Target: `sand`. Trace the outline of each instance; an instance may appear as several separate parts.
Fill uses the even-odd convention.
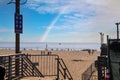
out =
[[[84,71],[97,59],[97,56],[99,56],[99,52],[95,51],[93,55],[91,54],[90,56],[89,53],[86,51],[65,51],[59,50],[61,51],[52,51],[51,50],[52,54],[56,54],[60,56],[60,59],[61,57],[64,61],[72,76],[74,80],[81,80],[81,76]],[[0,55],[2,55],[15,54],[14,50],[0,50]],[[27,53],[34,54],[38,53],[39,55],[41,52],[41,50],[26,50],[24,51],[20,51],[23,53]],[[43,79],[30,77],[29,79],[27,78],[22,79],[20,80],[24,80],[53,80],[49,78],[48,77]]]

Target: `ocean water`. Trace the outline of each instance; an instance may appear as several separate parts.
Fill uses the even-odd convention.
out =
[[[22,49],[26,49],[41,50],[45,50],[46,46],[48,50],[52,50],[50,49],[57,50],[69,50],[67,49],[72,50],[76,50],[89,49],[93,49],[100,50],[100,43],[70,43],[60,42],[62,43],[54,42],[22,42],[21,41],[20,46],[21,51]],[[13,42],[0,42],[0,49],[15,49],[15,43]]]

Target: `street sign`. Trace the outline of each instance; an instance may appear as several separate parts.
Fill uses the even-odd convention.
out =
[[[22,15],[18,14],[15,14],[15,33],[20,34],[18,33],[22,33],[23,25],[23,19]]]

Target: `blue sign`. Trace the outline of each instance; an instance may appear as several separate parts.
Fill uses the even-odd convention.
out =
[[[23,19],[22,15],[18,14],[15,14],[15,33],[20,34],[18,33],[22,33],[23,25]]]

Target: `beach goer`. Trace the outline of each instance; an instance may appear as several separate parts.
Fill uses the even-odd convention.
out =
[[[52,52],[48,52],[48,55],[51,55]]]
[[[92,51],[92,56],[95,50],[93,48]]]
[[[4,80],[5,76],[5,68],[1,66],[0,67],[0,80]]]
[[[90,56],[91,53],[91,50],[89,48],[88,52]]]

